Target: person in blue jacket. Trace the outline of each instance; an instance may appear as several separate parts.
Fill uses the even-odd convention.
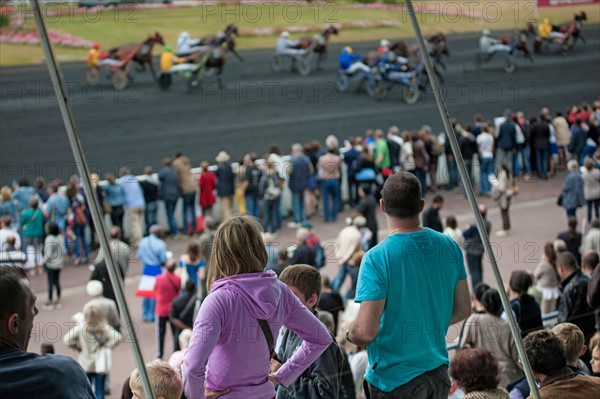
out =
[[[350,47],[344,47],[339,57],[340,68],[350,75],[358,71],[361,71],[366,74],[370,73],[370,68],[362,62],[363,56],[359,55],[353,55],[353,49]]]

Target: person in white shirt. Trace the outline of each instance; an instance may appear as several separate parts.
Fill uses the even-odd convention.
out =
[[[15,239],[15,249],[20,250],[21,248],[21,237],[16,230],[12,228],[12,216],[6,215],[0,219],[0,250],[2,250],[6,245],[7,238],[12,235]]]
[[[494,145],[494,137],[489,131],[489,127],[486,126],[477,137],[476,140],[479,150],[480,176],[480,194],[484,196],[491,196],[491,184],[488,177],[493,173],[494,165],[493,151]]]
[[[306,52],[306,50],[293,48],[299,45],[299,40],[291,40],[290,35],[287,31],[283,31],[277,41],[276,48],[277,54],[296,55],[304,55]]]
[[[211,46],[201,46],[201,39],[191,39],[189,32],[181,32],[178,38],[177,49],[178,55],[190,54],[208,49]]]
[[[449,215],[446,220],[446,227],[443,232],[443,234],[451,238],[462,248],[464,241],[464,237],[462,231],[458,228],[456,219],[454,215]]]
[[[479,43],[481,52],[487,54],[493,54],[499,51],[503,51],[509,54],[512,50],[510,46],[499,43],[498,40],[490,36],[490,31],[485,28],[482,33]]]

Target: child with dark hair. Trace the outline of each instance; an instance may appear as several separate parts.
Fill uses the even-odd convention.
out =
[[[300,377],[287,387],[279,386],[277,393],[277,399],[287,399],[303,397],[312,398],[335,398],[340,397],[342,367],[343,363],[343,353],[335,339],[329,346],[309,368],[304,371]],[[304,306],[316,315],[316,309],[322,289],[321,275],[317,269],[308,265],[293,265],[288,267],[281,273],[280,280],[289,287]],[[304,341],[294,332],[286,328],[277,356],[278,360],[282,363],[287,362]],[[272,359],[271,372],[275,373],[282,365],[277,361]]]
[[[510,279],[511,307],[515,315],[520,328],[522,337],[525,337],[529,332],[542,329],[543,325],[540,306],[532,296],[527,293],[532,284],[532,279],[529,273],[525,271],[514,271],[511,275]]]

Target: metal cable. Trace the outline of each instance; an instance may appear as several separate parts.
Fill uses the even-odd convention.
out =
[[[454,130],[450,122],[446,105],[440,89],[439,83],[432,64],[411,0],[406,0],[409,16],[415,32],[417,41],[429,80],[432,86],[438,108],[453,154],[459,168],[460,177],[465,189],[470,206],[474,215],[479,234],[491,264],[498,287],[503,307],[510,325],[510,329],[515,342],[532,395],[534,399],[540,399],[538,389],[532,373],[530,364],[522,344],[520,332],[511,308],[509,300],[504,289],[504,285],[489,239],[482,215],[479,210],[474,191],[470,181]]]
[[[89,168],[80,142],[75,123],[68,101],[66,90],[48,36],[44,20],[38,0],[30,0],[35,13],[35,21],[40,37],[40,42],[44,51],[50,75],[54,88],[72,152],[76,162],[81,181],[88,203],[104,256],[112,286],[115,293],[118,305],[126,324],[125,328],[129,333],[128,339],[131,344],[135,360],[141,379],[145,396],[149,398],[154,398],[145,365],[139,345],[135,327],[132,321],[125,297],[120,275],[110,249],[109,240],[104,218],[94,191],[91,186]]]

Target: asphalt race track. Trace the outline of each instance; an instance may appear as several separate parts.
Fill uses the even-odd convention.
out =
[[[114,91],[107,76],[103,76],[100,87],[88,87],[85,82],[86,66],[82,63],[63,64],[62,68],[81,140],[92,170],[102,174],[116,171],[118,166],[129,165],[138,174],[147,163],[158,169],[163,158],[172,154],[175,149],[183,149],[190,157],[195,167],[203,159],[213,160],[218,151],[225,149],[237,160],[248,151],[265,152],[271,143],[278,143],[285,152],[292,143],[324,138],[330,133],[342,138],[363,133],[366,128],[397,125],[402,129],[414,129],[426,123],[441,131],[442,125],[431,89],[414,105],[403,104],[399,86],[384,102],[376,102],[363,92],[355,93],[356,82],[343,94],[336,89],[337,57],[342,45],[333,45],[322,69],[304,78],[287,70],[273,74],[269,64],[272,51],[254,51],[242,53],[246,61],[242,64],[229,54],[223,78],[226,88],[218,91],[215,77],[208,77],[193,93],[187,94],[184,80],[174,76],[174,83],[168,91],[163,91],[153,82],[149,73],[132,72],[135,81],[121,93]],[[583,32],[588,44],[579,43],[573,51],[565,55],[550,53],[535,55],[533,64],[521,57],[517,58],[518,69],[510,76],[503,71],[501,58],[496,58],[476,72],[473,61],[478,45],[478,35],[451,36],[448,41],[452,57],[446,60],[444,91],[450,114],[467,124],[476,112],[481,112],[487,119],[499,115],[506,107],[532,114],[544,106],[561,111],[568,104],[592,101],[600,95],[600,26],[586,26]],[[25,176],[32,180],[40,174],[49,180],[58,177],[65,179],[76,172],[50,79],[45,65],[0,69],[0,157],[2,166],[0,185]],[[355,52],[361,53],[376,47],[376,42],[354,44]]]

